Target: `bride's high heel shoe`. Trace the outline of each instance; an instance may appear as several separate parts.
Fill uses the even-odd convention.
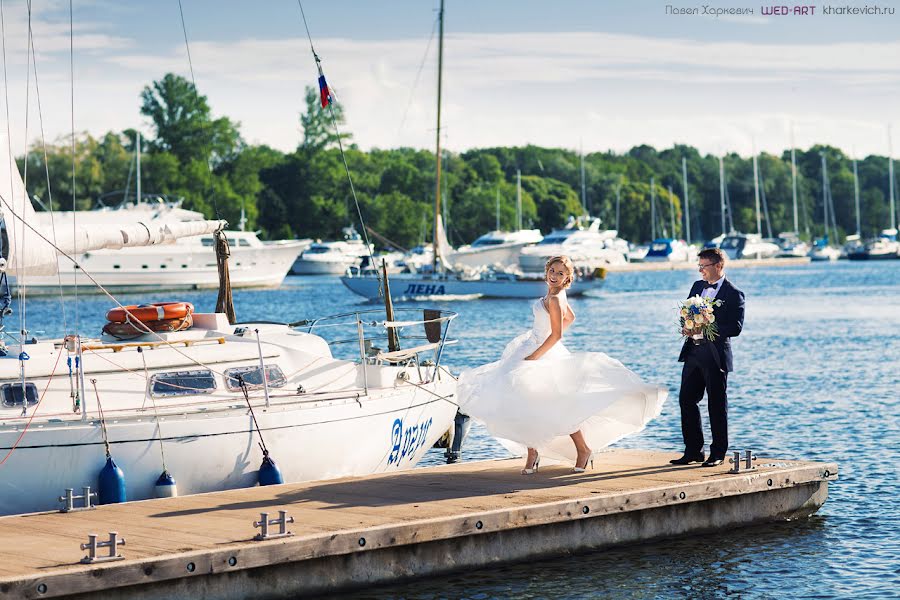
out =
[[[533,462],[531,467],[526,467],[521,469],[521,475],[532,475],[537,472],[539,467],[540,457],[538,453],[536,453],[535,458]]]
[[[573,468],[571,473],[584,473],[588,464],[590,464],[592,470],[593,468],[593,456],[594,452],[592,450],[588,455],[587,460],[585,460],[584,466],[578,466],[578,462]]]

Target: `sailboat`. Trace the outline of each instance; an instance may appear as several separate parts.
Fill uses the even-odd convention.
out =
[[[890,227],[881,231],[880,235],[866,243],[862,250],[847,256],[852,259],[879,260],[900,258],[900,241],[898,241],[898,233],[896,219],[895,194],[895,185],[890,128],[888,128],[888,141],[889,149],[888,162],[889,196]]]
[[[815,240],[811,249],[808,255],[812,261],[833,261],[838,259],[840,255],[840,250],[830,244],[829,235],[830,222],[834,223],[834,210],[827,171],[825,152],[821,153],[822,177],[823,211],[824,211],[824,237]],[[835,239],[837,236],[837,230],[835,225],[833,228]]]
[[[481,272],[468,276],[464,273],[454,272],[450,251],[451,247],[446,238],[441,215],[441,102],[443,51],[443,21],[444,9],[442,0],[439,13],[438,76],[437,81],[436,176],[433,237],[434,250],[431,273],[400,274],[393,276],[390,283],[390,295],[397,299],[419,299],[448,298],[463,299],[486,298],[537,298],[546,293],[546,285],[542,279],[526,278],[516,274],[503,272]],[[359,274],[349,273],[341,277],[343,284],[351,291],[371,300],[378,300],[384,294],[384,287],[380,279],[372,274]],[[567,291],[570,296],[576,296],[601,287],[604,282],[602,271],[584,273],[574,281]]]
[[[398,309],[389,321],[378,310],[298,320],[292,323],[253,322],[236,325],[223,300],[224,312],[196,313],[190,304],[178,302],[112,308],[103,332],[70,331],[61,339],[38,339],[26,333],[24,305],[20,305],[19,334],[0,356],[0,515],[60,509],[59,497],[98,490],[101,503],[224,490],[257,485],[379,473],[411,468],[454,422],[456,380],[441,363],[449,323],[456,315],[450,311]],[[7,144],[0,142],[0,207],[10,242],[4,248],[6,273],[19,279],[18,302],[26,303],[31,277],[55,275],[62,259],[96,252],[149,247],[193,236],[216,236],[216,264],[227,274],[227,244],[224,221],[158,222],[77,226],[65,233],[41,228]],[[356,342],[351,346],[328,342],[325,333],[343,331]],[[82,267],[80,281],[87,283],[93,274]],[[224,276],[220,298],[231,296]],[[406,337],[417,340],[403,349],[399,345]]]

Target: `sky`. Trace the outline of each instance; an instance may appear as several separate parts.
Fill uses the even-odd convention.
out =
[[[578,150],[623,152],[639,143],[662,149],[683,142],[706,153],[782,151],[794,142],[800,149],[818,143],[835,145],[854,157],[888,153],[890,129],[900,134],[900,0],[815,4],[815,15],[762,16],[761,8],[780,4],[711,0],[705,3],[646,0],[445,0],[442,146],[456,152],[482,147],[534,144]],[[303,139],[298,116],[304,108],[304,86],[316,84],[317,74],[297,1],[168,0],[72,0],[72,37],[68,0],[33,0],[32,15],[37,78],[26,68],[28,15],[25,1],[2,0],[10,140],[15,154],[22,155],[26,139],[56,141],[76,129],[97,136],[134,127],[152,136],[152,124],[139,114],[141,89],[170,71],[194,79],[216,115],[238,121],[245,141],[290,151]],[[344,128],[363,149],[406,146],[434,149],[438,39],[434,35],[439,0],[301,0],[313,43],[347,118]],[[826,6],[895,8],[894,15],[823,15]],[[754,15],[671,15],[666,9],[748,8]],[[187,53],[180,9],[183,13],[191,62]]]

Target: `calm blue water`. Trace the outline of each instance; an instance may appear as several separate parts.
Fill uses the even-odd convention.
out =
[[[728,275],[747,295],[745,332],[735,342],[735,372],[729,378],[730,431],[733,448],[754,448],[759,454],[839,462],[841,472],[823,509],[812,519],[525,564],[377,589],[347,597],[389,599],[488,598],[667,598],[754,597],[879,598],[900,596],[900,519],[897,508],[900,472],[900,262],[845,263],[762,269],[735,269]],[[693,271],[611,274],[603,291],[596,296],[571,300],[578,319],[565,340],[570,349],[599,350],[615,356],[646,379],[668,385],[673,392],[660,417],[643,432],[622,442],[620,446],[682,450],[676,390],[680,380],[675,307],[695,278]],[[447,361],[455,370],[496,359],[508,339],[529,326],[530,309],[526,301],[448,302],[442,306],[461,313],[451,331],[461,344],[448,348]],[[345,290],[336,278],[290,278],[279,290],[234,292],[238,320],[290,321],[368,307]],[[49,336],[63,331],[58,300],[29,300],[27,320]],[[79,301],[79,322],[82,331],[99,331],[110,301],[96,296]],[[463,452],[467,460],[506,456],[506,452],[475,426]],[[213,309],[215,293],[198,292],[121,298],[126,303],[182,299],[192,301],[201,312]],[[423,464],[443,463],[442,451],[432,450]],[[70,309],[66,316],[70,326],[75,316]]]

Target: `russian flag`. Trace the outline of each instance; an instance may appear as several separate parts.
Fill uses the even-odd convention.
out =
[[[327,84],[325,78],[324,74],[320,74],[318,80],[320,92],[320,96],[321,106],[323,108],[327,107],[332,101],[332,97]]]

